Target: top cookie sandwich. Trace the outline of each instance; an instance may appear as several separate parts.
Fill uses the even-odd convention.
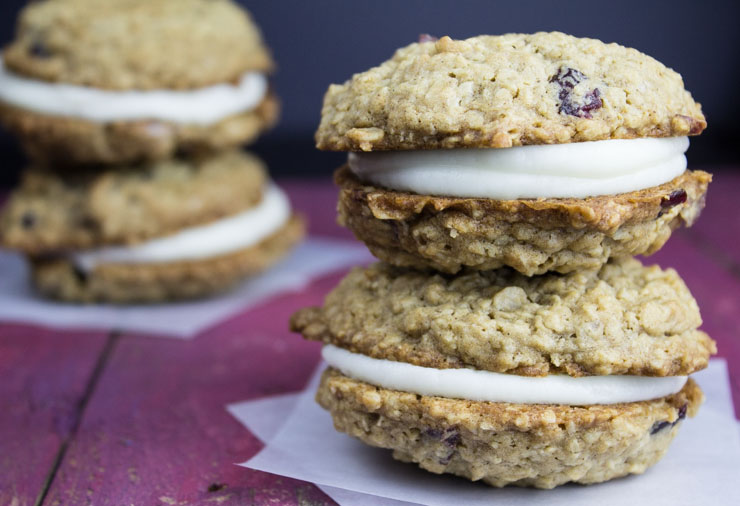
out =
[[[20,13],[16,38],[4,49],[0,77],[0,120],[19,137],[31,155],[44,160],[69,163],[118,163],[167,158],[176,151],[216,149],[248,142],[273,123],[277,115],[277,100],[270,94],[266,76],[274,66],[258,30],[247,13],[229,0],[111,0],[103,3],[92,0],[59,0],[32,3]]]
[[[395,265],[430,268],[453,273],[464,267],[491,269],[507,265],[527,275],[597,267],[613,256],[648,254],[660,248],[678,225],[690,225],[699,214],[711,175],[686,169],[687,136],[700,134],[707,125],[700,107],[685,89],[680,75],[635,49],[556,33],[479,36],[465,40],[428,40],[402,48],[388,61],[339,85],[332,85],[326,94],[316,141],[319,149],[351,151],[348,164],[336,173],[340,187],[339,218],[380,258]]]

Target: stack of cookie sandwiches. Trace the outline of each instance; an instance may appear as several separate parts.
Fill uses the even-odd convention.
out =
[[[0,218],[2,245],[19,250],[28,257],[36,287],[47,296],[68,301],[149,302],[197,297],[227,289],[245,277],[268,267],[293,247],[303,236],[303,223],[292,212],[285,194],[270,181],[265,165],[258,158],[238,150],[276,122],[279,105],[268,83],[274,62],[249,14],[229,0],[57,0],[31,3],[19,16],[16,38],[4,49],[0,72],[0,122],[18,137],[32,161]]]
[[[435,473],[450,473],[496,486],[513,485],[551,488],[567,482],[594,483],[644,471],[663,456],[684,418],[696,414],[703,395],[689,375],[706,367],[716,345],[702,330],[698,305],[675,270],[644,266],[631,256],[659,250],[676,227],[693,224],[703,206],[710,174],[686,170],[687,137],[703,131],[707,122],[677,73],[634,49],[556,33],[480,36],[465,40],[428,38],[397,51],[390,60],[327,90],[317,140],[320,149],[350,151],[348,163],[337,171],[340,219],[382,262],[352,271],[326,299],[323,307],[306,308],[293,315],[292,328],[308,339],[324,342],[323,355],[330,367],[324,372],[316,400],[331,412],[336,428],[369,444],[393,450],[393,456]]]

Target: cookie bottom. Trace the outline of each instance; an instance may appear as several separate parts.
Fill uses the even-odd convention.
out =
[[[212,125],[182,125],[159,120],[126,121],[110,123],[97,123],[82,119],[50,116],[0,103],[0,121],[6,128],[17,136],[28,155],[36,161],[62,166],[135,163],[168,159],[178,153],[192,153],[207,152],[234,147],[250,142],[276,122],[279,112],[279,103],[274,94],[269,94],[255,109],[226,118]]]
[[[30,258],[33,283],[39,292],[47,297],[70,302],[102,302],[122,304],[131,303],[152,303],[197,298],[229,290],[245,278],[263,271],[278,261],[294,247],[305,235],[305,224],[302,218],[294,215],[282,228],[258,244],[226,255],[198,260],[156,264],[101,264],[88,273],[82,272],[67,258]]]
[[[509,266],[528,276],[554,271],[562,273],[599,267],[611,257],[649,255],[661,248],[676,227],[692,225],[704,206],[704,198],[711,176],[703,171],[688,171],[668,183],[636,192],[583,199],[536,199],[504,200],[436,197],[389,190],[362,183],[345,165],[334,174],[340,189],[338,208],[340,222],[366,244],[374,256],[393,265],[455,273],[465,267],[480,270],[488,270]]]
[[[392,449],[394,459],[418,464],[421,468],[437,474],[449,473],[498,487],[513,485],[548,489],[569,482],[592,484],[632,474],[639,474],[662,458],[678,430],[679,421],[687,415],[695,416],[704,395],[691,378],[679,393],[654,400],[622,404],[585,406],[537,405],[479,402],[424,396],[380,388],[348,377],[329,367],[324,373],[317,394],[317,402],[331,413],[335,428],[373,446]]]

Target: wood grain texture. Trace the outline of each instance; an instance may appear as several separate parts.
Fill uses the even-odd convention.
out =
[[[323,294],[338,282],[341,273],[327,277],[314,284],[311,290],[281,297],[229,320],[191,341],[125,335],[120,337],[86,411],[84,420],[52,484],[46,503],[54,505],[87,503],[101,505],[130,504],[204,504],[208,501],[226,505],[259,504],[332,504],[331,500],[312,484],[236,467],[234,463],[245,461],[262,448],[262,444],[225,411],[225,405],[238,401],[298,390],[304,386],[319,360],[319,346],[290,333],[287,327],[288,318],[298,307],[320,303]]]
[[[81,405],[97,362],[106,342],[106,334],[97,332],[58,332],[22,325],[0,323],[0,505],[26,506],[33,505],[41,493],[64,444],[70,436],[79,419]]]

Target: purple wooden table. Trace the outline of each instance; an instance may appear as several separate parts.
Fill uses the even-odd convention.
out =
[[[318,304],[344,273],[338,272],[316,281],[303,292],[280,296],[219,324],[190,341],[86,331],[52,331],[21,325],[0,323],[0,506],[91,504],[99,505],[286,504],[333,504],[332,500],[311,484],[235,466],[261,450],[262,444],[223,409],[228,403],[302,389],[319,359],[319,344],[306,342],[287,331],[287,320],[294,310],[307,305]],[[740,172],[716,171],[707,206],[697,226],[677,232],[662,251],[645,261],[677,268],[700,303],[705,329],[718,342],[719,354],[728,360],[736,412],[740,412],[740,214],[734,210],[740,189]],[[335,225],[336,189],[328,182],[283,181],[296,207],[310,218],[312,234],[350,238],[351,234]]]

